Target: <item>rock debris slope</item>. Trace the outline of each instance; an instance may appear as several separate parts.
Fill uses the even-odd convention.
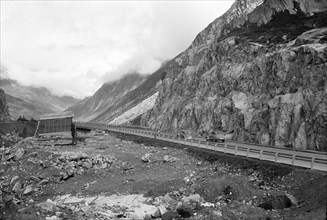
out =
[[[9,220],[54,220],[75,219],[96,220],[100,219],[159,220],[187,219],[191,220],[222,219],[326,219],[326,184],[327,176],[323,174],[262,161],[247,160],[226,155],[219,155],[194,148],[186,148],[182,145],[119,133],[109,133],[99,130],[88,133],[77,133],[78,141],[77,145],[71,145],[70,134],[43,135],[38,138],[32,137],[23,139],[12,133],[6,136],[11,139],[9,145],[0,148],[0,219]]]
[[[88,121],[92,120],[96,118],[103,113],[117,102],[118,102],[130,91],[134,89],[144,81],[145,77],[137,73],[131,73],[116,81],[103,84],[101,88],[96,91],[92,96],[84,99],[75,105],[66,110],[73,112],[76,120],[83,121]]]
[[[165,61],[160,68],[152,74],[145,79],[139,86],[128,91],[124,96],[119,99],[116,99],[115,103],[110,104],[104,112],[92,120],[92,122],[103,123],[108,123],[114,120],[118,117],[135,107],[138,109],[142,108],[142,105],[138,107],[137,106],[147,99],[154,95],[158,90],[158,88],[161,82],[161,78],[165,75],[165,67],[167,63]],[[137,115],[136,111],[134,115]],[[122,122],[118,123],[122,125]],[[143,110],[148,110],[147,108]],[[143,112],[142,110],[138,112]],[[130,123],[130,121],[127,122]]]
[[[10,115],[9,110],[6,99],[5,93],[1,88],[0,90],[0,122],[10,121]]]
[[[156,93],[150,97],[144,100],[136,106],[125,112],[121,115],[116,118],[109,123],[109,124],[114,125],[128,124],[129,122],[134,120],[135,119],[139,116],[142,115],[151,109],[152,109],[156,99],[158,95],[158,92]]]
[[[167,74],[160,87],[158,99],[151,113],[147,115],[148,125],[153,128],[158,126],[163,130],[192,129],[201,133],[213,130],[228,131],[234,130],[234,140],[301,149],[327,150],[327,61],[327,1],[295,0],[255,0],[249,1],[237,0],[225,14],[213,22],[197,36],[188,49],[177,56],[166,68]]]

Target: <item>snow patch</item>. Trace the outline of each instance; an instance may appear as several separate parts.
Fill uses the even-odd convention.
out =
[[[148,98],[144,100],[136,106],[129,110],[124,113],[110,122],[109,124],[114,125],[119,125],[123,124],[128,123],[138,117],[138,116],[143,114],[152,109],[158,96],[159,92],[156,92],[155,94]]]

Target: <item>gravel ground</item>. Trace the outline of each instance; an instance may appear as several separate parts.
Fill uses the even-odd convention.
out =
[[[327,177],[326,173],[319,172],[255,160],[249,160],[175,144],[124,134],[98,132],[78,133],[78,145],[72,145],[68,135],[49,136],[19,140],[11,146],[2,147],[0,151],[1,160],[0,169],[0,219],[165,219],[326,219],[327,195],[326,191]]]

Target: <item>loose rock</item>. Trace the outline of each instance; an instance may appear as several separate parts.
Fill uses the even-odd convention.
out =
[[[193,215],[193,211],[192,207],[188,206],[190,205],[184,204],[182,204],[178,206],[176,210],[177,210],[178,214],[182,216],[183,218],[187,218],[192,216]]]
[[[22,187],[21,183],[19,181],[17,182],[16,183],[13,188],[12,191],[16,193],[20,192]]]
[[[36,205],[35,206],[40,208],[44,211],[53,213],[57,210],[57,206],[56,205],[52,200],[49,199],[45,202],[43,202]]]
[[[29,186],[26,186],[24,190],[23,195],[27,195],[32,193],[33,191],[32,185],[27,185]]]
[[[172,220],[176,218],[177,217],[179,217],[178,213],[173,211],[168,211],[161,216],[162,220]]]
[[[17,176],[15,176],[11,179],[10,184],[12,184],[20,178]]]
[[[46,220],[58,220],[60,219],[56,216],[52,216],[50,217],[46,217]]]
[[[150,154],[146,153],[148,154],[146,154],[143,156],[142,156],[141,160],[146,163],[149,163],[150,161]]]
[[[15,155],[15,159],[16,161],[21,159],[25,152],[26,151],[22,148],[19,148],[15,153],[14,157]]]
[[[293,206],[299,205],[298,204],[298,202],[296,198],[290,194],[289,194],[285,192],[285,195],[289,201],[292,205]]]
[[[163,157],[163,162],[174,162],[178,160],[176,157],[173,157],[166,155]]]

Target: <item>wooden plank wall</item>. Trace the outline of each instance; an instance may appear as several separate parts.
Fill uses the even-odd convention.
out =
[[[49,119],[40,120],[39,123],[38,134],[50,133],[63,132],[71,131],[72,117],[67,117],[67,118]]]

